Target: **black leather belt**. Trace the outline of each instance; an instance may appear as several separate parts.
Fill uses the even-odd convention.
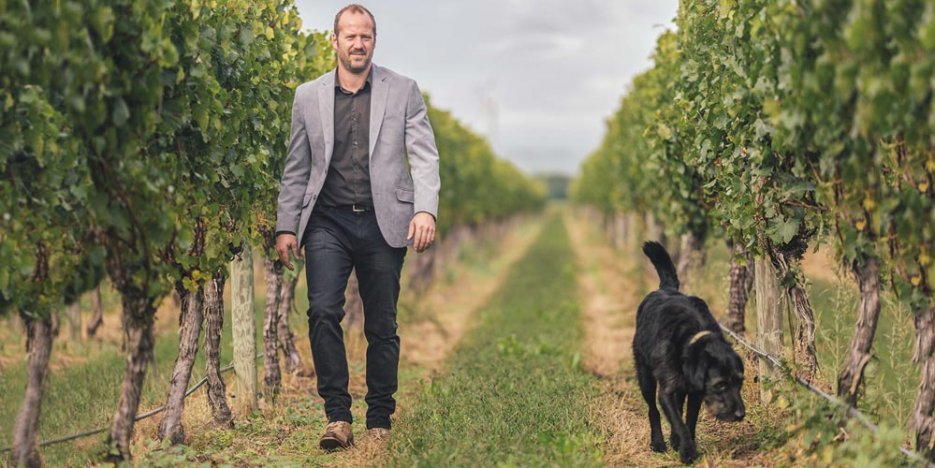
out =
[[[334,206],[328,205],[321,205],[322,207],[330,209],[347,210],[352,211],[356,213],[361,213],[374,210],[372,206],[357,204],[353,204],[349,205],[338,205]]]

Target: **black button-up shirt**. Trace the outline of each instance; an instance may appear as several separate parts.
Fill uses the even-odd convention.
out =
[[[318,199],[318,204],[325,206],[361,205],[371,207],[372,201],[369,166],[369,141],[372,70],[362,88],[355,93],[342,88],[336,76],[335,83],[334,122],[334,142],[333,153],[327,175]]]

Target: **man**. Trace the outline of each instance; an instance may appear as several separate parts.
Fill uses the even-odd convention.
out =
[[[394,411],[399,355],[396,316],[402,266],[408,243],[419,253],[434,243],[440,181],[437,149],[422,96],[414,81],[371,63],[377,33],[373,15],[361,5],[352,4],[338,11],[331,42],[338,57],[337,69],[297,88],[293,105],[291,138],[278,201],[276,246],[281,261],[291,270],[290,252],[300,259],[299,245],[305,248],[309,303],[309,332],[319,391],[329,422],[319,444],[325,450],[345,448],[353,443],[347,363],[341,324],[347,281],[352,268],[356,270],[364,311],[364,330],[367,341],[366,393],[368,435],[379,440],[389,436],[390,418]]]

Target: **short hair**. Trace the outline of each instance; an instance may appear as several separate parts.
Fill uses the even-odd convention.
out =
[[[338,25],[340,17],[346,12],[349,11],[353,13],[366,13],[370,18],[373,24],[373,33],[375,37],[377,33],[376,28],[376,22],[374,17],[372,13],[365,7],[359,4],[349,4],[338,11],[335,17],[334,22],[334,27],[333,32],[336,36],[338,33]]]

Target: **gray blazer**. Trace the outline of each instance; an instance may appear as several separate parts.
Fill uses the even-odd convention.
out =
[[[374,64],[371,97],[369,163],[373,204],[379,227],[387,243],[393,247],[405,247],[409,224],[415,212],[425,211],[437,218],[440,184],[438,152],[423,98],[414,80]],[[300,246],[304,244],[304,232],[329,168],[334,144],[334,106],[336,69],[296,88],[292,112],[292,127],[287,159],[282,177],[278,199],[276,231],[297,232]]]

